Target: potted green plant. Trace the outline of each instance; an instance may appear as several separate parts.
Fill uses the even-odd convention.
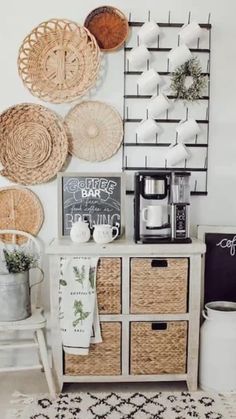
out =
[[[9,250],[3,249],[0,277],[0,321],[13,321],[25,319],[31,315],[31,308],[30,291],[31,287],[29,279],[29,271],[33,268],[39,268],[38,263],[38,256],[27,252],[21,249],[17,249]]]

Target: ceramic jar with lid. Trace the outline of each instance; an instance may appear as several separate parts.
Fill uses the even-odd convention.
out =
[[[78,221],[74,223],[73,224],[70,233],[71,240],[76,243],[83,243],[89,241],[91,234],[90,229],[88,223],[81,220]]]

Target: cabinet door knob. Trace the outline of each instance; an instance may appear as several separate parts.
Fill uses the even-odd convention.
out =
[[[167,323],[165,322],[154,322],[156,323],[152,323],[152,330],[166,330],[167,328]]]
[[[151,262],[151,267],[160,267],[165,268],[163,267],[168,267],[168,261],[166,260],[157,259],[153,259]]]

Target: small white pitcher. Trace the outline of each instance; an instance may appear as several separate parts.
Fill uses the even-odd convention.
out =
[[[93,236],[94,241],[99,244],[103,244],[108,243],[116,239],[119,233],[119,228],[115,226],[112,226],[108,224],[102,224],[98,225],[94,225],[94,229]],[[116,231],[115,235],[113,237],[113,231]]]

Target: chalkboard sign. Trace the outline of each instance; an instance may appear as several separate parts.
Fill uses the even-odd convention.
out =
[[[216,232],[208,231],[214,229],[213,227],[206,229],[205,234],[206,252],[205,256],[204,277],[204,304],[213,301],[231,301],[236,302],[236,228],[224,227],[215,228]]]
[[[118,226],[121,235],[123,221],[122,210],[124,189],[123,184],[123,174],[117,173],[61,173],[58,175],[59,185],[59,237],[69,236],[73,222],[80,220],[87,221],[92,229],[95,224],[109,224],[113,226]]]

